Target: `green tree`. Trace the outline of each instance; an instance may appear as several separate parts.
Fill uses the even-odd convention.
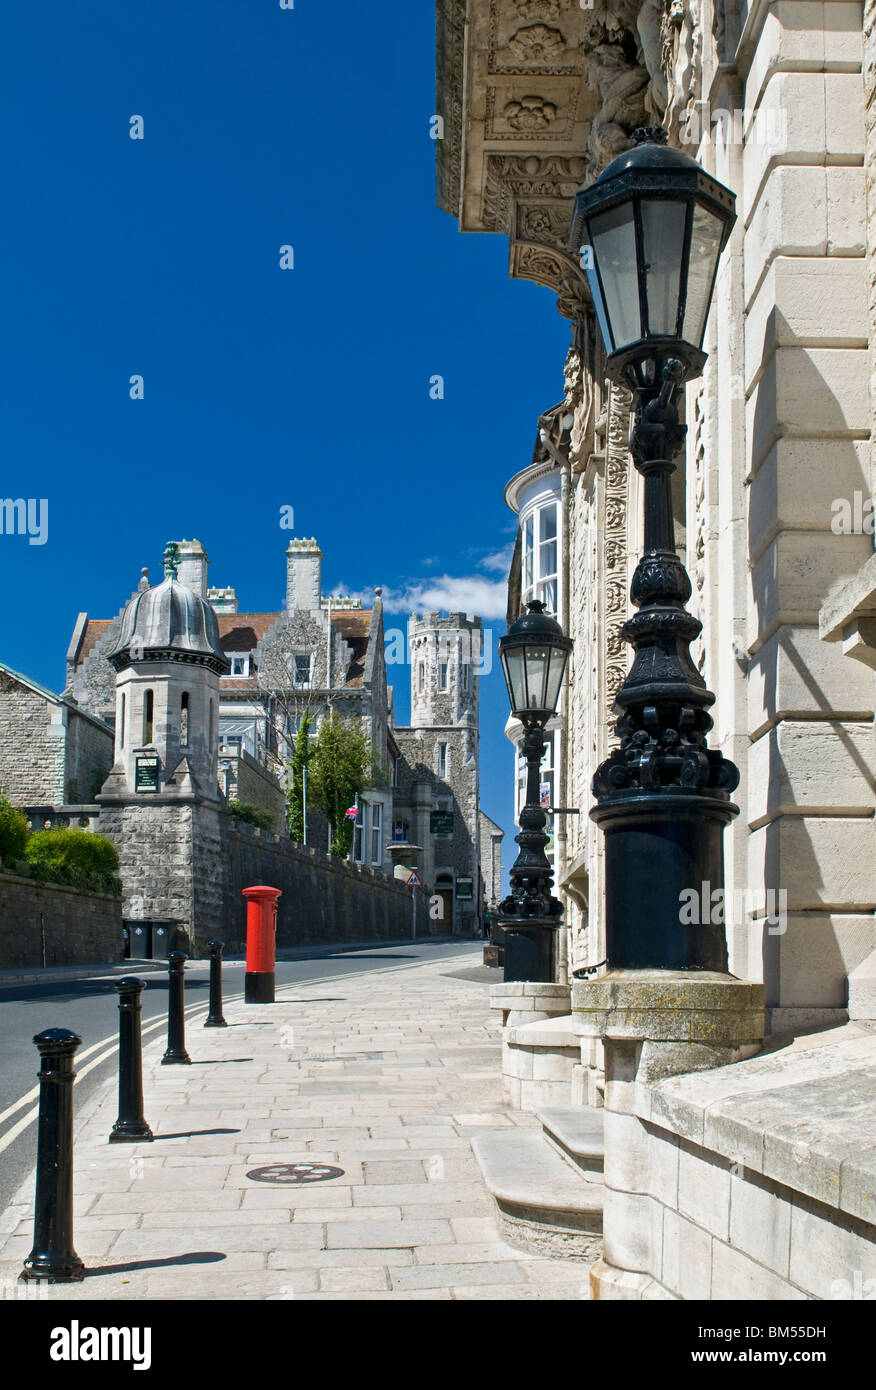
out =
[[[24,858],[29,833],[27,820],[23,812],[13,807],[0,789],[0,860],[10,865]]]
[[[289,764],[290,779],[287,791],[288,825],[290,839],[303,844],[305,827],[305,811],[304,778],[315,753],[315,746],[312,742],[310,733],[314,720],[314,715],[306,714],[301,717],[295,740],[293,756]]]
[[[271,811],[240,800],[232,800],[228,804],[232,817],[240,821],[265,830],[273,830],[274,818]]]
[[[321,724],[313,750],[308,781],[309,794],[330,823],[332,833],[331,854],[339,859],[348,857],[353,842],[354,824],[344,816],[368,784],[372,765],[372,750],[359,721],[341,719],[332,710]]]

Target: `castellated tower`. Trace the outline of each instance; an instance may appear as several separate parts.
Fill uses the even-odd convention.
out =
[[[482,619],[457,612],[444,617],[437,612],[409,618],[408,644],[411,673],[411,727],[394,730],[401,755],[397,769],[396,837],[414,843],[421,851],[418,861],[427,890],[441,905],[440,932],[474,934],[480,912],[478,705],[478,680],[482,665]]]
[[[482,619],[457,612],[443,618],[438,612],[409,618],[408,635],[411,669],[411,726],[415,728],[466,726],[475,730],[478,726],[478,674],[482,652]]]

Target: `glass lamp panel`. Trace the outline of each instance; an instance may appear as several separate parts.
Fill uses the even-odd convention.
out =
[[[523,649],[519,646],[512,646],[508,652],[502,652],[502,666],[505,671],[505,683],[508,687],[508,697],[513,709],[526,709],[526,666],[524,666]]]
[[[558,648],[552,648],[551,657],[546,686],[546,707],[552,711],[556,711],[559,700],[567,656],[566,652]]]
[[[641,208],[649,334],[675,336],[677,329],[680,276],[684,245],[686,203],[667,199],[644,199]]]
[[[551,650],[543,647],[530,646],[526,650],[526,664],[527,696],[524,708],[535,711],[546,709],[545,691]]]
[[[718,258],[721,248],[723,225],[719,218],[701,207],[694,207],[686,303],[682,334],[683,339],[699,348],[702,343],[709,308],[711,292]]]
[[[602,282],[606,315],[612,340],[610,350],[618,350],[641,338],[635,230],[633,216],[633,207],[631,202],[608,210],[594,217],[590,223],[591,240],[595,262]]]

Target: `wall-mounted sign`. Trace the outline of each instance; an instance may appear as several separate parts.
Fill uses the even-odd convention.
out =
[[[473,878],[469,876],[458,876],[456,879],[456,896],[457,900],[473,900]]]
[[[147,755],[137,755],[135,762],[135,792],[140,793],[157,793],[160,789],[160,765],[158,755],[149,754]]]
[[[452,811],[448,812],[434,811],[430,813],[430,833],[434,835],[447,837],[453,835],[454,831],[454,815]]]

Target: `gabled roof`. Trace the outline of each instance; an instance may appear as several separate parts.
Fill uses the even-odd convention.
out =
[[[283,616],[282,612],[251,612],[221,613],[216,614],[221,648],[228,655],[253,653],[274,626]],[[356,609],[331,612],[332,629],[352,649],[344,683],[346,688],[363,687],[374,614],[373,610]],[[74,671],[78,671],[102,637],[106,635],[116,620],[99,620],[83,616],[84,621],[76,648]],[[256,678],[223,677],[222,688],[258,688]]]
[[[15,670],[0,660],[0,672],[16,682],[31,690],[56,706],[64,706],[83,718],[88,720],[106,732],[112,734],[111,728],[102,720],[83,709],[75,702],[55,692],[29,676]]]
[[[217,613],[221,645],[226,653],[251,653],[279,618],[279,613],[238,613]]]
[[[79,640],[75,648],[75,653],[68,654],[68,659],[74,663],[74,670],[78,671],[81,666],[102,637],[106,635],[115,620],[100,620],[85,617],[84,624]]]

